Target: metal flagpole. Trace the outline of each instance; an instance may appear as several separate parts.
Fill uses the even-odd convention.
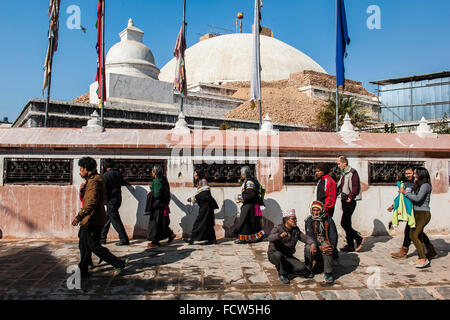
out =
[[[336,70],[336,132],[338,132],[339,125],[338,120],[339,99],[339,91],[337,75],[337,67]],[[337,23],[338,25],[337,9],[338,5],[337,4],[337,0],[335,0],[335,8],[336,26],[336,49],[337,47],[338,35],[337,37],[338,28]],[[337,53],[336,51],[336,66],[337,64]]]
[[[258,28],[256,31],[257,26],[255,24],[255,32],[258,32],[258,50],[257,54],[258,68],[258,75],[259,81],[258,81],[260,97],[259,104],[259,119],[260,129],[262,129],[262,104],[261,83],[261,71],[260,50],[260,22],[261,24],[260,18],[261,6],[261,2],[258,0],[258,19],[257,17],[258,24]]]
[[[183,13],[182,32],[183,40],[182,43],[182,47],[186,42],[185,26],[186,24],[185,20],[186,14],[186,0],[183,0]],[[179,110],[180,108],[180,113],[183,112],[183,89],[180,93],[180,105]],[[183,62],[184,60],[184,49],[186,48],[182,48],[182,53],[181,51],[182,57]]]
[[[105,92],[106,84],[104,83],[106,79],[105,74],[105,60],[104,62],[105,54],[104,46],[105,44],[104,38],[105,32],[105,0],[102,0],[102,23],[101,28],[102,26],[101,43],[102,47],[101,60],[101,75],[100,73],[101,79],[101,125],[104,130],[104,110]]]
[[[46,103],[45,112],[44,127],[47,127],[48,125],[48,109],[50,101],[51,81],[52,69],[53,57],[52,53],[53,49],[53,44],[54,38],[52,35],[51,39],[52,37],[50,44],[50,58],[49,65],[50,71],[48,75],[48,80],[47,95],[47,99]],[[52,30],[48,31],[53,33],[53,31]]]

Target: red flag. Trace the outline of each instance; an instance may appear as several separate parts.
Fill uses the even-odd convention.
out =
[[[44,73],[43,92],[49,84],[49,80],[51,76],[52,63],[54,53],[57,51],[58,47],[59,18],[60,2],[61,0],[50,0],[48,13],[50,17],[50,23],[48,36],[49,40],[49,43],[45,61],[44,68],[45,72]]]
[[[174,83],[175,90],[181,93],[182,97],[187,97],[187,81],[186,77],[185,58],[186,43],[185,39],[184,30],[183,26],[182,26],[178,36],[174,51],[174,55],[177,60],[176,67],[176,71]]]
[[[103,10],[103,0],[99,0],[98,4],[97,21],[97,43],[96,47],[97,53],[97,69],[96,80],[99,84],[97,93],[101,103],[102,96],[102,92],[104,92],[104,101],[106,101],[106,86],[104,65],[103,34],[104,23],[103,19],[104,15]]]

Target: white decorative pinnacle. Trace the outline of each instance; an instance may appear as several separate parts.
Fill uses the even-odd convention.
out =
[[[259,132],[264,135],[273,135],[277,134],[277,131],[273,129],[273,125],[272,120],[267,112],[265,119],[264,117],[264,119]]]
[[[128,27],[134,27],[134,23],[132,18],[130,18],[128,22]]]
[[[356,131],[355,132],[354,127],[351,122],[351,119],[348,113],[346,113],[346,114],[343,121],[344,121],[343,125],[342,125],[339,133],[344,137],[348,137],[350,138],[355,137],[359,137],[359,132]]]
[[[96,109],[91,115],[91,119],[88,120],[87,125],[87,126],[82,127],[82,132],[93,133],[99,132],[103,132],[104,130],[105,129],[101,126],[101,122],[100,117]]]
[[[178,134],[189,133],[190,133],[190,128],[189,130],[186,120],[185,122],[185,117],[182,111],[179,115],[178,120],[175,125],[174,129],[172,129],[173,132]]]
[[[433,132],[431,128],[424,117],[423,116],[419,122],[419,125],[416,132],[417,135],[422,138],[437,138],[437,134]]]

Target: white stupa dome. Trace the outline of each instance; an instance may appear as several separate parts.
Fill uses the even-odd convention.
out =
[[[111,73],[142,77],[150,77],[158,80],[159,70],[156,66],[154,57],[150,49],[142,42],[144,33],[143,31],[135,27],[132,19],[130,19],[128,23],[128,27],[119,34],[121,41],[112,47],[107,54],[105,64],[107,73]]]
[[[253,53],[253,34],[238,34],[240,33],[218,36],[204,40],[187,49],[185,53],[185,57],[188,83],[196,83],[200,82],[209,83],[217,83],[237,81],[250,81],[252,73],[251,65]],[[261,36],[260,44],[261,52],[262,81],[273,81],[277,80],[288,79],[290,74],[308,70],[312,70],[318,72],[327,73],[322,67],[307,55],[283,42],[272,37],[265,36]],[[159,80],[168,82],[172,82],[175,76],[175,69],[176,61],[174,58],[161,69],[159,76]]]

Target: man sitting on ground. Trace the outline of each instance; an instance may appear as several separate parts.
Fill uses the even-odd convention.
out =
[[[332,265],[333,261],[333,253],[337,254],[337,249],[338,236],[335,224],[331,216],[327,215],[324,209],[322,202],[318,201],[314,201],[311,206],[311,216],[306,219],[305,226],[306,234],[313,239],[318,250],[313,254],[308,245],[305,246],[305,262],[308,270],[306,277],[313,278],[315,273],[321,273],[323,268],[325,275],[325,282],[329,284],[333,283],[334,281]]]
[[[283,223],[274,227],[269,236],[268,257],[270,262],[276,266],[280,281],[286,284],[290,284],[290,279],[305,271],[305,264],[292,255],[296,252],[295,248],[298,241],[308,244],[312,254],[314,254],[317,250],[314,239],[301,232],[297,225],[297,220],[295,214],[295,209],[282,211]]]

